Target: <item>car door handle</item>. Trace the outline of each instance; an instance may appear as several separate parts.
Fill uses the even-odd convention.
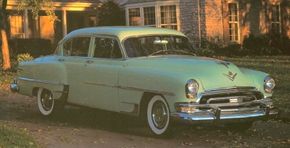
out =
[[[57,60],[59,61],[60,62],[66,61],[65,60],[61,58]]]
[[[93,61],[91,60],[87,60],[86,63],[89,64],[93,63]]]

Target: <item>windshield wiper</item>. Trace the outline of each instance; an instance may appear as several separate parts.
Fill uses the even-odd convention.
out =
[[[189,55],[196,56],[196,54],[192,52],[183,50],[159,50],[157,51],[152,53],[148,56],[151,56],[163,53],[179,53]]]

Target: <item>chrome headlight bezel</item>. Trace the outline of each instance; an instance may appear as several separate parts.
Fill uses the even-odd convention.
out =
[[[197,95],[199,88],[199,84],[196,80],[192,79],[191,79],[187,81],[185,86],[185,90],[186,96],[188,99],[194,99],[198,96]]]
[[[274,89],[276,85],[275,81],[272,77],[268,76],[267,75],[264,79],[264,91],[267,93],[273,93],[273,89]]]

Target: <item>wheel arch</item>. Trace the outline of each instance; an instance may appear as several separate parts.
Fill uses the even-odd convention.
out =
[[[161,96],[163,98],[167,105],[169,110],[169,112],[171,112],[170,109],[170,107],[166,98],[165,95],[157,93],[148,92],[144,92],[142,96],[141,100],[139,104],[140,104],[139,111],[139,117],[143,117],[146,113],[147,105],[150,100],[151,99],[155,96]]]

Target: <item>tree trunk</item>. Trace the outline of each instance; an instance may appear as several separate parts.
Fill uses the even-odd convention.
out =
[[[11,68],[10,59],[9,49],[7,36],[6,29],[7,27],[6,26],[7,20],[6,22],[7,17],[6,14],[6,10],[7,0],[3,0],[2,2],[1,15],[0,30],[1,32],[2,50],[3,65],[2,66],[3,70],[9,70]]]
[[[8,44],[7,35],[5,29],[1,28],[1,32],[2,46],[2,54],[3,62],[2,69],[5,70],[9,70],[11,68],[10,59],[9,49]]]

